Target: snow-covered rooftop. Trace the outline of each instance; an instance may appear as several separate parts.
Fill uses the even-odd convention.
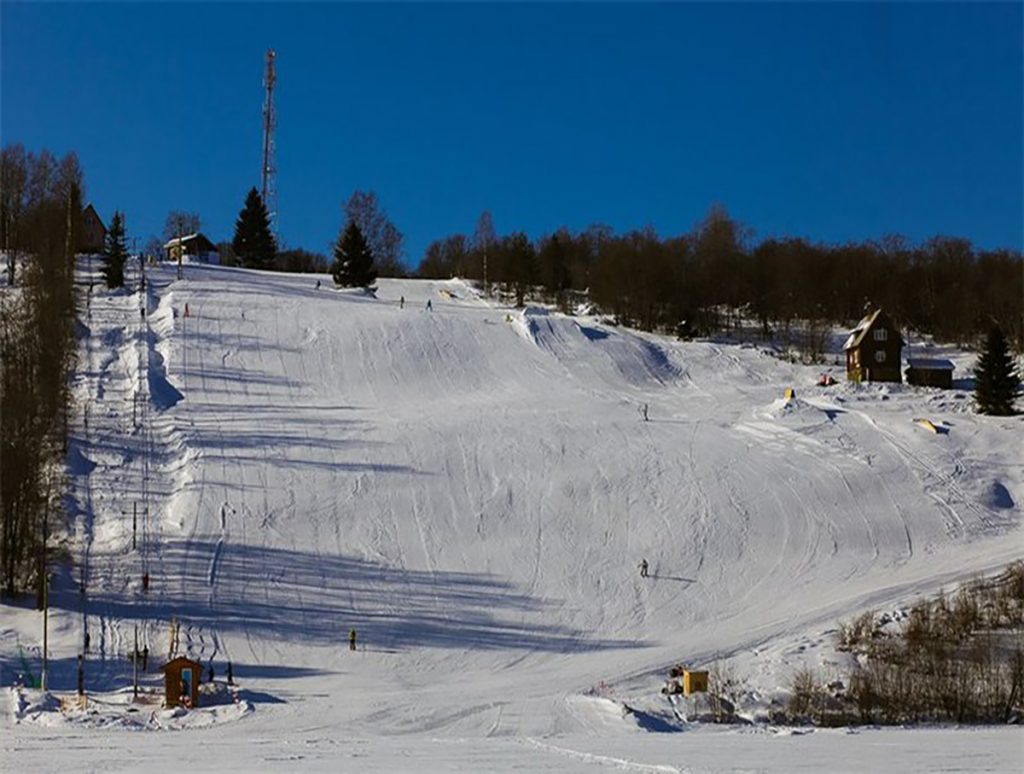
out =
[[[843,346],[844,351],[854,347],[858,345],[867,331],[868,331],[880,313],[881,309],[878,309],[863,318],[851,332]]]
[[[954,370],[954,365],[949,359],[929,358],[915,358],[907,358],[908,367],[918,370]]]

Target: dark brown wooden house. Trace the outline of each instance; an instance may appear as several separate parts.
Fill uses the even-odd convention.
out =
[[[876,310],[861,320],[852,332],[844,345],[848,379],[857,382],[902,382],[901,363],[902,349],[904,342],[898,329],[881,310]]]
[[[202,672],[202,666],[199,662],[180,655],[166,664],[163,668],[165,676],[165,703],[168,708],[181,706],[183,697],[187,697],[191,708],[198,707],[199,693],[199,685]]]
[[[102,253],[104,249],[107,229],[91,203],[83,210],[82,219],[82,229],[78,249],[79,253],[95,254]]]
[[[948,389],[952,388],[952,380],[954,365],[951,361],[944,359],[918,358],[908,358],[908,366],[906,373],[907,382],[914,385],[938,387]]]

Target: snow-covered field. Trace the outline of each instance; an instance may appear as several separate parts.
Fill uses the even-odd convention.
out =
[[[1024,421],[970,414],[970,393],[893,385],[814,387],[819,370],[785,363],[755,346],[670,340],[534,309],[518,312],[487,303],[463,282],[381,280],[377,297],[315,286],[315,277],[195,266],[178,282],[171,268],[156,267],[146,297],[96,290],[85,325],[76,395],[90,413],[76,428],[70,455],[77,511],[72,575],[57,583],[51,617],[51,690],[70,695],[85,627],[91,636],[85,683],[98,699],[86,713],[26,712],[32,691],[1,696],[4,770],[148,768],[311,770],[587,770],[604,766],[640,771],[803,770],[1016,770],[1024,761],[1024,737],[1017,728],[817,730],[681,725],[659,691],[669,664],[722,664],[746,682],[751,714],[784,697],[791,673],[805,664],[835,672],[831,629],[860,610],[894,606],[1022,557]],[[176,717],[154,708],[127,722],[117,690],[129,685],[135,632],[156,657],[167,654],[170,617],[180,620],[182,649],[222,673],[231,660],[239,701]],[[0,631],[0,683],[38,665],[39,614],[5,608]],[[132,509],[149,495],[151,509],[138,515],[137,548],[132,550]],[[934,434],[913,423],[926,416],[947,431]],[[639,578],[640,559],[649,560],[652,578]],[[347,647],[354,626],[359,649]]]

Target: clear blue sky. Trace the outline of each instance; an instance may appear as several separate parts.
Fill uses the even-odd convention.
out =
[[[499,233],[522,229],[534,237],[563,225],[578,229],[600,220],[620,231],[651,224],[663,235],[685,232],[717,201],[761,237],[786,234],[833,242],[900,232],[917,241],[939,233],[969,237],[981,246],[1021,248],[1024,216],[1022,137],[1022,10],[1020,4],[488,5],[190,4],[26,4],[0,3],[1,140],[59,152],[76,149],[86,171],[88,194],[104,217],[122,208],[134,236],[158,234],[169,209],[196,210],[214,241],[229,239],[246,191],[259,180],[263,56],[267,46],[278,50],[278,144],[280,232],[284,244],[323,251],[341,227],[340,203],[355,189],[374,189],[406,238],[406,261],[415,266],[430,240],[455,232],[471,233],[480,211],[491,209]]]

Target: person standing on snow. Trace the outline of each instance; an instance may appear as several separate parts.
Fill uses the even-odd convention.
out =
[[[400,309],[404,309],[404,295],[400,297]]]
[[[350,650],[355,651],[356,649],[356,630],[353,628],[351,628],[349,634],[349,640]]]
[[[644,558],[641,562],[639,566],[640,572],[640,576],[644,578],[649,577],[648,570],[648,561]]]
[[[428,311],[432,311],[432,302],[429,298],[426,304],[426,310]]]

